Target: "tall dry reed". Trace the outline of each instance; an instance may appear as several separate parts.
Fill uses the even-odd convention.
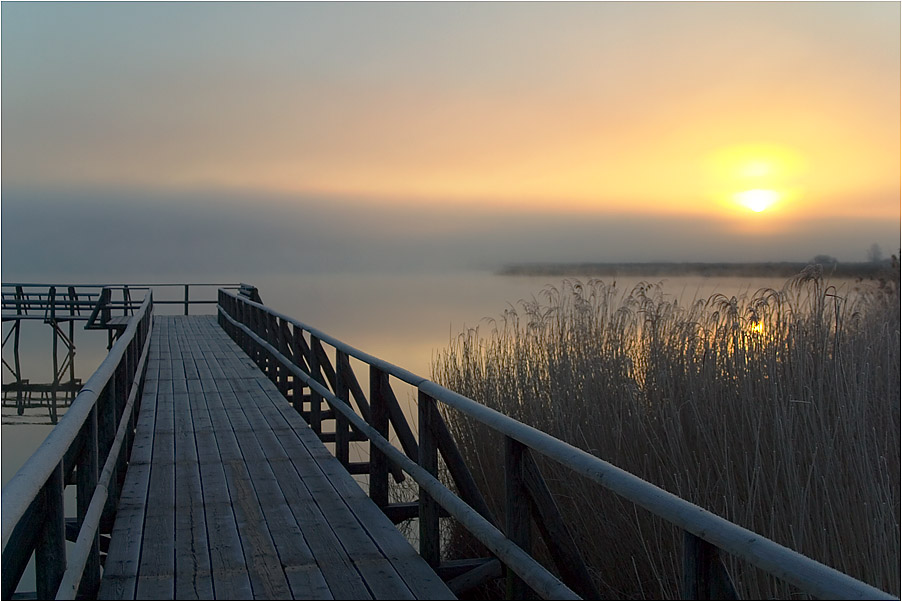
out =
[[[642,283],[626,294],[600,281],[568,282],[504,313],[487,334],[477,329],[462,334],[433,362],[437,382],[566,441],[736,523],[898,596],[900,589],[900,317],[898,271],[891,279],[841,290],[827,284],[817,267],[810,267],[779,290],[762,290],[743,298],[717,296],[683,305],[664,294],[660,285]],[[679,598],[680,534],[672,527],[631,504],[552,465],[544,464],[546,477],[605,598]],[[451,412],[447,417],[497,516],[503,516],[502,442],[493,432]],[[730,560],[727,564],[743,598],[760,599],[796,597],[798,593],[747,565]],[[454,532],[451,553],[469,554],[467,536]]]

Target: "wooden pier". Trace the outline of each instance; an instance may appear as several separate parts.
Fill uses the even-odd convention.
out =
[[[156,317],[139,419],[99,594],[100,599],[254,599],[452,599],[451,591],[372,501],[269,380],[216,323],[214,316],[168,316]]]
[[[12,599],[30,559],[35,565],[34,595],[39,599],[451,599],[483,583],[501,578],[509,598],[597,599],[594,580],[567,525],[560,514],[535,458],[537,454],[649,511],[683,531],[682,590],[686,599],[734,599],[738,592],[722,558],[728,554],[818,597],[832,599],[895,599],[885,593],[734,524],[561,441],[264,306],[254,288],[242,285],[237,292],[219,289],[215,316],[155,316],[152,291],[140,303],[126,303],[128,321],[105,359],[40,448],[2,490],[2,598]],[[438,409],[440,404],[486,426],[501,439],[502,457],[483,459],[505,465],[504,508],[488,506]],[[484,547],[484,558],[443,558],[440,518],[456,522]],[[418,420],[414,430],[401,410],[392,382],[416,388]],[[534,523],[554,566],[545,567],[531,554]],[[389,496],[390,484],[413,478],[414,502]],[[417,518],[416,549],[394,526],[408,518]],[[66,487],[75,489],[74,516],[67,518]],[[351,442],[360,442],[362,457],[351,457]]]

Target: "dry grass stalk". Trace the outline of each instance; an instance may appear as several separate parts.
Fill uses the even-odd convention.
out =
[[[625,295],[601,281],[571,282],[543,291],[543,298],[509,309],[486,335],[477,329],[461,334],[434,362],[435,381],[562,439],[743,526],[893,594],[900,594],[900,327],[898,278],[846,291],[830,287],[816,268],[809,268],[779,290],[761,290],[746,299],[717,295],[684,306],[663,294],[660,285],[641,284]],[[680,540],[673,528],[594,486],[546,465],[544,471],[594,573],[602,596],[618,598],[679,598]],[[469,462],[500,517],[502,456],[499,437],[461,417],[447,416]],[[742,598],[761,599],[796,597],[792,590],[747,566],[730,563]],[[457,533],[453,545],[464,546],[466,537]]]

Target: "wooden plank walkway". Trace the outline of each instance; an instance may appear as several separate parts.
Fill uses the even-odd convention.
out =
[[[452,599],[452,593],[358,485],[264,375],[216,323],[214,316],[155,316],[146,383],[132,453],[98,597],[106,599]]]

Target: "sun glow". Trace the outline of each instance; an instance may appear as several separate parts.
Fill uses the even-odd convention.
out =
[[[779,200],[780,195],[776,191],[767,189],[754,189],[741,192],[734,195],[734,200],[739,204],[757,213],[763,212]]]
[[[709,155],[707,165],[710,196],[726,214],[739,218],[743,215],[747,217],[749,212],[761,214],[787,215],[791,205],[795,204],[802,192],[800,186],[805,171],[804,162],[799,152],[789,147],[776,144],[743,144],[720,149]],[[767,219],[768,223],[773,224],[773,220]]]

